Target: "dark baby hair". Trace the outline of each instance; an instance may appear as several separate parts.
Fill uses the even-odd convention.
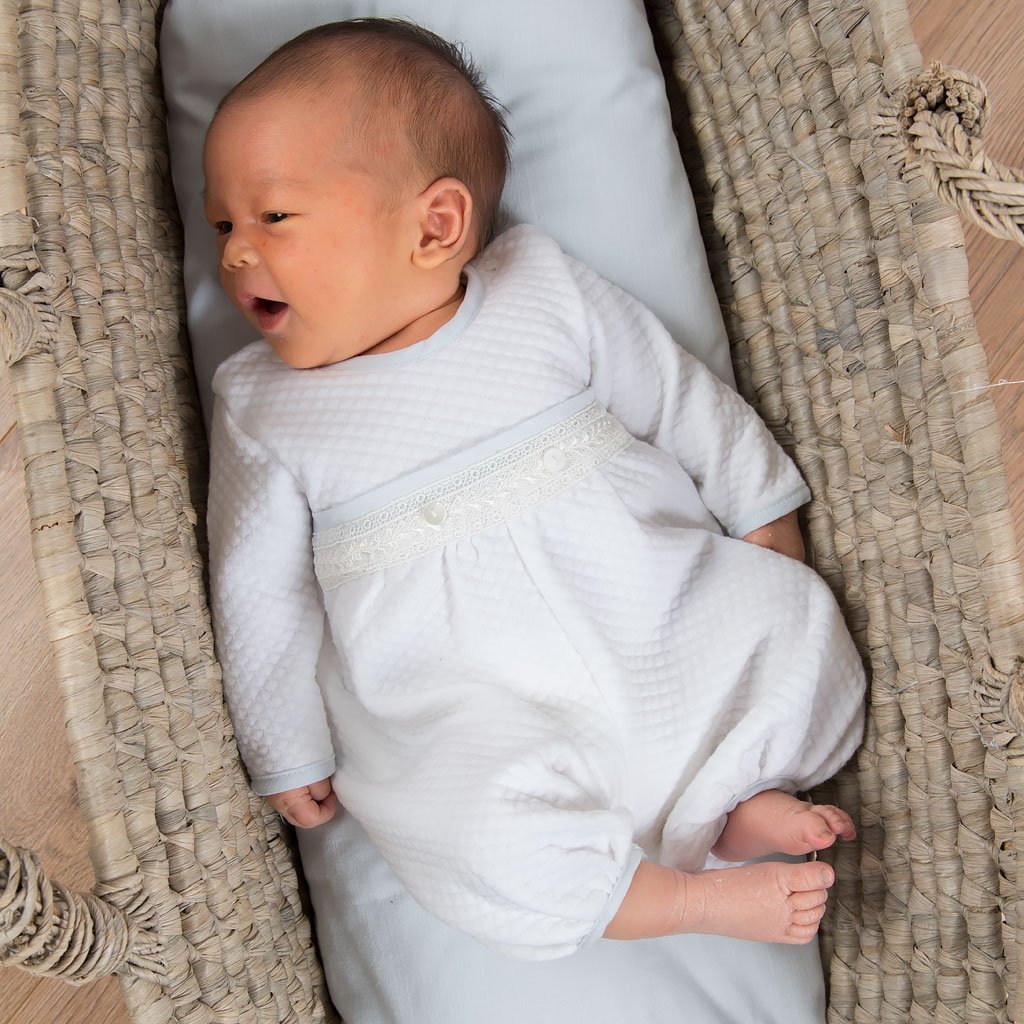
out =
[[[270,92],[308,89],[320,85],[327,91],[338,79],[339,71],[351,71],[359,93],[351,127],[361,146],[385,133],[400,134],[406,141],[413,167],[427,178],[422,187],[442,177],[456,177],[470,190],[476,212],[476,250],[483,248],[497,230],[500,199],[508,169],[510,137],[502,107],[488,90],[482,75],[460,47],[411,22],[394,19],[362,18],[321,25],[302,33],[280,47],[228,93],[217,108],[217,113],[241,101]],[[407,183],[408,167],[386,162],[384,167],[367,167],[382,176],[396,196]]]

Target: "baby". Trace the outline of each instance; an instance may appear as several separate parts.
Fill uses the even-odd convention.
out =
[[[335,814],[337,798],[360,821],[411,894],[435,915],[513,957],[561,957],[594,940],[705,932],[770,942],[805,943],[815,936],[834,874],[825,863],[774,861],[705,870],[709,852],[725,862],[820,850],[855,833],[847,814],[791,795],[834,775],[860,742],[864,671],[827,585],[805,565],[795,511],[810,495],[797,470],[747,404],[675,344],[651,312],[527,225],[491,240],[507,167],[507,133],[499,110],[457,49],[409,24],[368,19],[314,28],[277,50],[222,101],[205,149],[206,216],[218,235],[224,289],[261,337],[217,371],[209,521],[214,611],[229,709],[253,786],[294,826],[315,827]],[[628,207],[610,205],[604,216],[628,217]]]

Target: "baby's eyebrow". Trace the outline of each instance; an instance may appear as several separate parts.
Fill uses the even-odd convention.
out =
[[[307,183],[306,179],[295,177],[281,177],[270,174],[255,179],[257,184],[264,187],[304,187]],[[207,187],[204,185],[200,191],[201,198],[205,204],[208,197]]]
[[[307,179],[291,176],[281,176],[272,173],[255,178],[255,180],[258,185],[265,188],[298,188],[305,187],[308,183]]]

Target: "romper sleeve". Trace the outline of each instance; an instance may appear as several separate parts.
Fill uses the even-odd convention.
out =
[[[217,652],[222,666],[224,690],[239,749],[257,795],[268,795],[322,780],[335,772],[335,755],[315,673],[324,631],[324,614],[312,566],[311,512],[294,476],[261,444],[238,427],[223,399],[216,397],[211,446],[211,477],[208,518],[212,603]]]
[[[586,266],[570,259],[570,268],[584,300],[590,349],[591,387],[597,399],[637,438],[673,455],[691,477],[702,500],[730,536],[741,537],[808,502],[811,495],[798,470],[754,410],[731,388],[723,383],[698,360],[676,344],[660,321],[640,302]]]

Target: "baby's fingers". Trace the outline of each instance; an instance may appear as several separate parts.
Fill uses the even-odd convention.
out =
[[[330,814],[326,817],[322,817],[319,805],[311,804],[293,810],[284,816],[287,821],[295,827],[304,828],[314,828],[330,818]]]
[[[302,795],[302,799],[289,806],[285,814],[285,819],[301,828],[314,828],[332,819],[338,807],[338,799],[334,794],[330,778],[309,784],[307,792]]]
[[[283,814],[286,820],[295,827],[312,828],[324,823],[333,817],[336,806],[336,798],[332,792],[322,804],[310,798],[291,804]]]
[[[313,799],[321,803],[333,792],[330,778],[325,778],[309,785],[309,792]]]
[[[322,824],[332,819],[336,812],[337,806],[337,799],[335,794],[332,789],[325,799],[320,800],[317,805],[318,817],[316,825]]]
[[[329,779],[267,797],[269,802],[284,818],[291,825],[302,828],[312,828],[329,821],[336,813],[337,801]]]

